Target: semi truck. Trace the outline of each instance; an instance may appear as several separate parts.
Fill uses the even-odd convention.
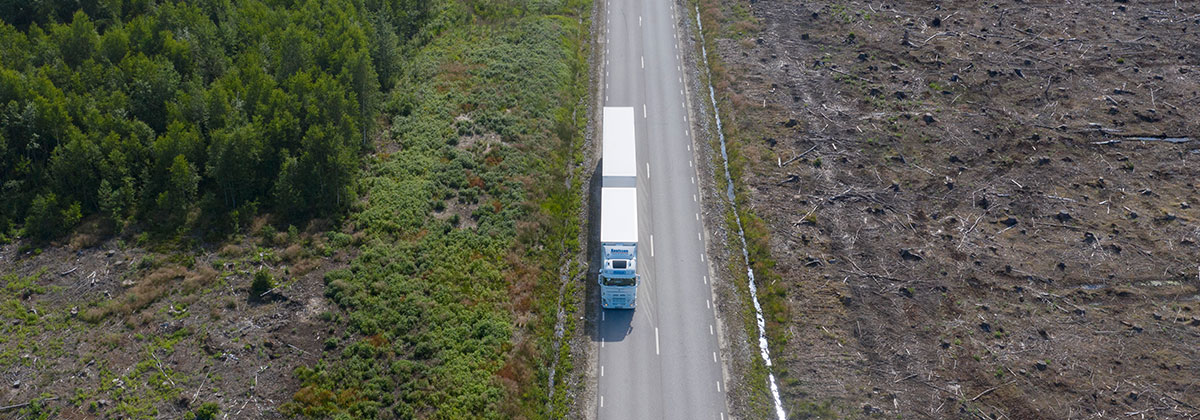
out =
[[[637,254],[638,228],[636,142],[634,124],[634,110],[630,107],[605,107],[603,111],[602,132],[602,170],[600,232],[602,264],[598,277],[602,307],[608,309],[633,309],[636,305],[636,293],[640,277],[637,271]]]

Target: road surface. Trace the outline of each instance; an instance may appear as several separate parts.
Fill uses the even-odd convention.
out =
[[[602,310],[598,327],[599,355],[597,419],[723,419],[727,417],[726,386],[723,380],[705,244],[700,213],[698,176],[685,92],[682,53],[686,47],[675,28],[687,14],[670,0],[606,0],[600,17],[605,28],[603,106],[627,106],[635,108],[639,172],[639,271],[642,276],[636,310]]]

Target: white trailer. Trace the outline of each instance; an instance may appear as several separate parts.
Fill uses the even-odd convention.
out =
[[[603,111],[603,138],[600,237],[603,260],[599,275],[602,303],[603,308],[634,308],[636,304],[636,290],[639,278],[636,267],[638,234],[637,193],[636,184],[637,175],[636,144],[633,107],[605,107]]]

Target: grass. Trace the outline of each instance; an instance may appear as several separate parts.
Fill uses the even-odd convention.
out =
[[[587,91],[580,16],[586,16],[587,2],[573,1],[566,6],[540,12],[512,14],[492,8],[463,9],[454,1],[437,12],[451,24],[414,54],[384,111],[393,116],[390,137],[399,150],[370,158],[359,194],[368,198],[352,214],[349,221],[364,233],[359,255],[348,268],[326,274],[326,294],[344,314],[349,334],[328,343],[319,363],[295,371],[303,386],[283,409],[284,413],[312,417],[543,418],[566,412],[566,392],[556,392],[556,401],[547,401],[548,366],[556,360],[558,369],[571,370],[568,348],[552,339],[560,295],[559,267],[577,248],[578,185],[564,185],[579,137],[581,96]],[[449,211],[461,212],[468,221],[434,215]],[[550,387],[563,387],[560,375]]]

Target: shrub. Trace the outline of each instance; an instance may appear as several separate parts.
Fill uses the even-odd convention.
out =
[[[213,420],[217,419],[220,412],[220,408],[218,404],[211,402],[206,402],[195,410],[184,415],[185,420]]]
[[[250,300],[256,301],[262,300],[264,294],[266,293],[274,287],[270,273],[265,268],[255,273],[250,289]]]

